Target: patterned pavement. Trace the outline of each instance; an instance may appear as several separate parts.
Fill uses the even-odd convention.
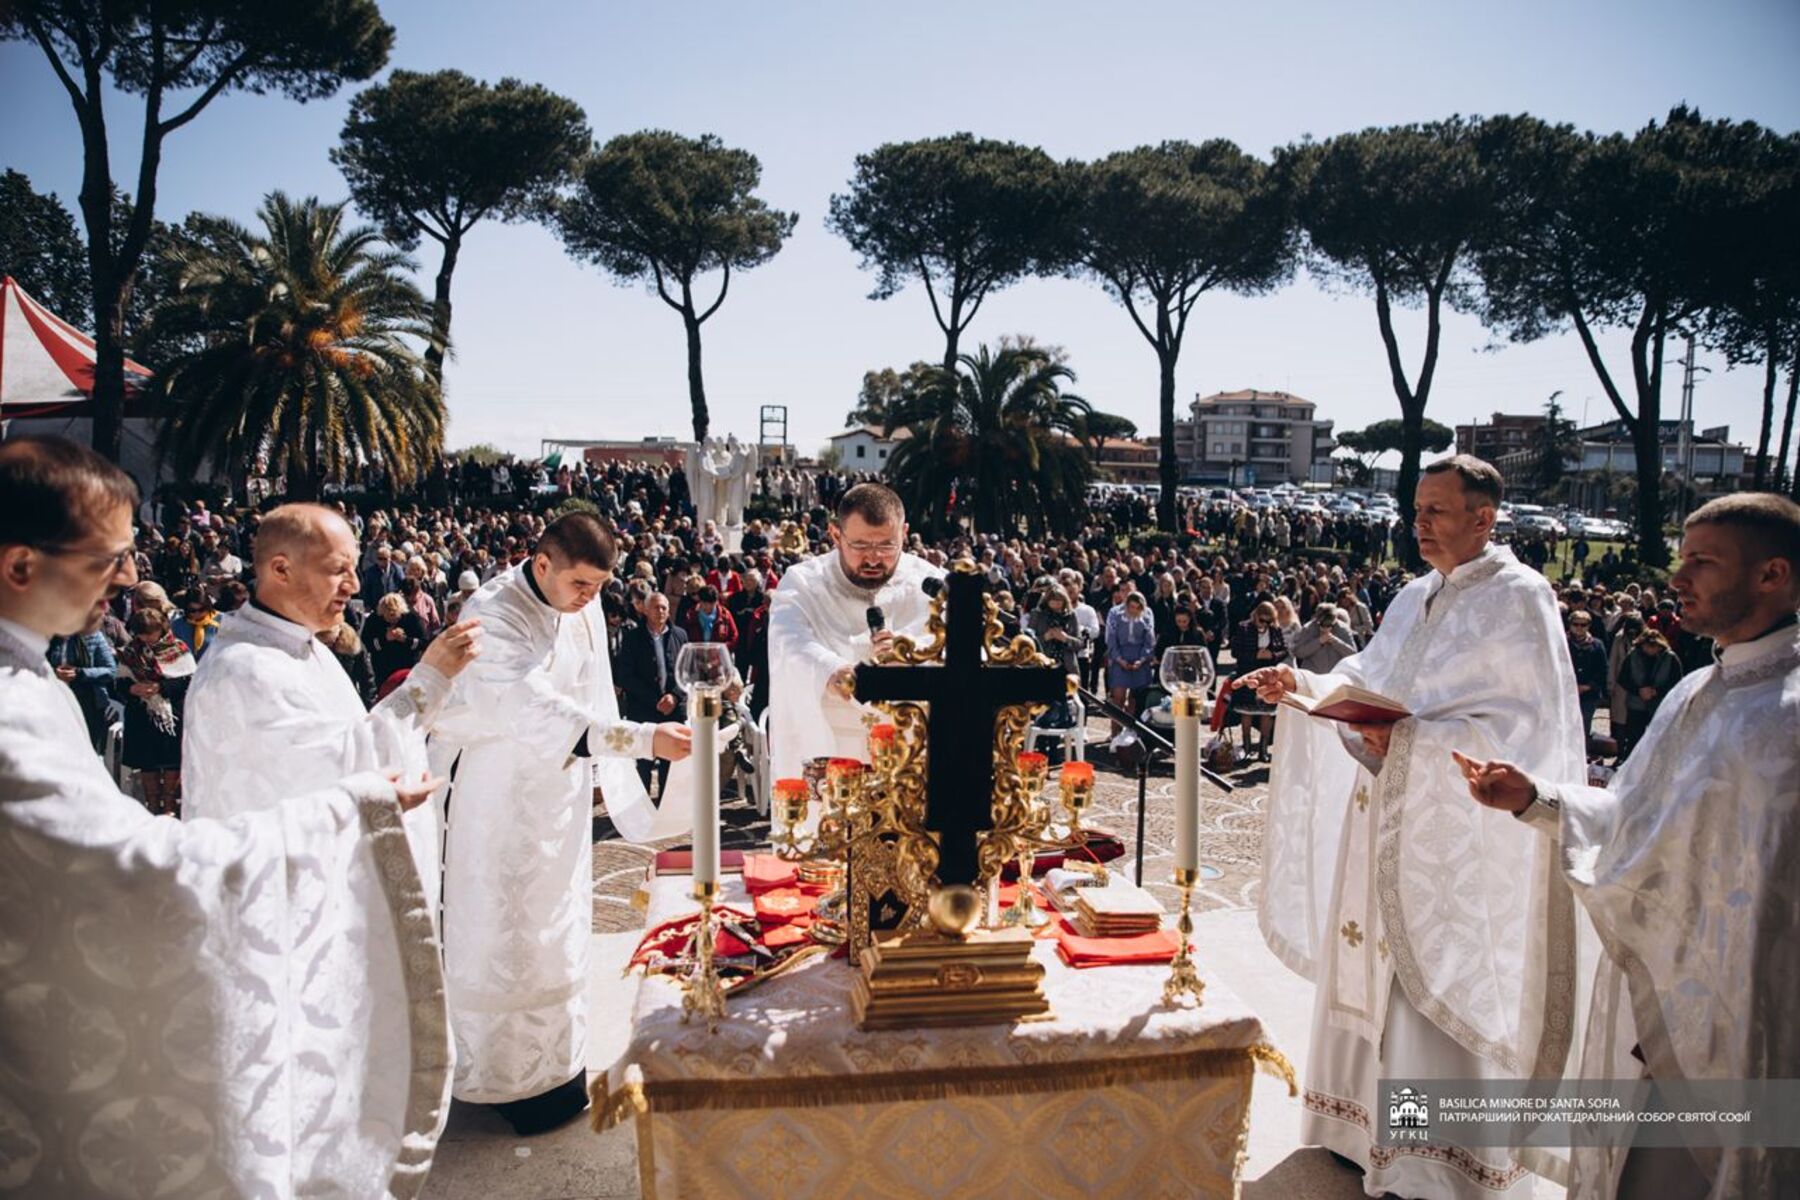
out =
[[[1204,879],[1196,894],[1196,912],[1254,909],[1257,903],[1269,766],[1252,762],[1227,776],[1236,789],[1228,795],[1203,782],[1201,849],[1202,866],[1215,868],[1219,875]],[[594,822],[594,932],[605,933],[642,929],[644,914],[631,903],[658,850],[687,847],[685,836],[640,846],[622,841],[598,805]],[[1172,765],[1160,759],[1148,774],[1144,848],[1144,883],[1174,912],[1180,894],[1171,881],[1175,826]],[[1087,824],[1118,835],[1126,844],[1127,856],[1119,862],[1129,872],[1136,847],[1137,775],[1115,767],[1095,748],[1104,746],[1106,722],[1096,718],[1090,725],[1089,750],[1096,763],[1096,793]],[[721,807],[724,849],[746,849],[767,846],[770,824],[748,804],[727,797]]]

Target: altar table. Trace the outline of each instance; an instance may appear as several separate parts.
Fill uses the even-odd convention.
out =
[[[1041,939],[1034,950],[1045,967],[1049,1018],[1007,1025],[860,1032],[850,1016],[853,969],[842,959],[817,959],[732,997],[716,1033],[681,1021],[681,988],[667,977],[647,977],[638,988],[628,1049],[593,1089],[597,1129],[635,1119],[644,1199],[770,1197],[804,1200],[936,1197],[1013,1200],[1029,1197],[1233,1197],[1248,1133],[1252,1078],[1258,1064],[1293,1083],[1292,1074],[1252,1012],[1208,972],[1204,944],[1196,952],[1206,989],[1203,1008],[1167,1008],[1160,1003],[1166,965],[1067,968],[1050,941]],[[694,910],[689,878],[664,876],[651,881],[648,920],[651,926]],[[740,878],[722,880],[722,902],[749,907]]]

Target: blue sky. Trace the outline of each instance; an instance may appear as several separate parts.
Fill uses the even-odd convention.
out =
[[[450,0],[383,0],[398,37],[390,66],[537,81],[580,102],[598,138],[649,127],[718,136],[761,157],[764,198],[801,216],[795,235],[772,263],[740,277],[703,335],[714,430],[754,438],[759,404],[788,404],[793,441],[809,452],[839,427],[866,369],[939,357],[943,342],[917,286],[883,302],[866,300],[874,280],[823,223],[829,194],[845,187],[856,153],[887,141],[964,131],[1040,145],[1057,158],[1087,157],[1168,138],[1226,137],[1259,154],[1299,137],[1448,115],[1522,111],[1603,131],[1635,129],[1679,102],[1788,131],[1800,128],[1800,5],[1784,0],[1693,6],[1650,0],[1565,3],[1023,3],[611,3],[533,0],[507,6]],[[541,437],[685,436],[689,422],[680,319],[652,296],[571,260],[543,227],[482,225],[466,243],[455,281],[455,357],[447,372],[451,446],[487,441],[534,453]],[[1291,390],[1347,429],[1396,414],[1370,298],[1325,292],[1305,277],[1267,298],[1206,297],[1197,308],[1178,374],[1178,397],[1245,387]],[[304,106],[276,97],[226,95],[166,144],[157,215],[173,221],[194,208],[247,219],[269,189],[341,199],[347,189],[328,159],[354,88]],[[1155,429],[1156,360],[1125,313],[1091,283],[1040,279],[989,297],[964,345],[1022,332],[1068,348],[1082,396]],[[1558,388],[1572,415],[1602,421],[1610,409],[1574,337],[1499,349],[1475,320],[1450,320],[1429,415],[1448,424],[1499,411],[1534,411]],[[0,160],[74,207],[81,155],[72,111],[36,49],[14,42],[0,48]],[[1696,417],[1754,442],[1761,373],[1714,368],[1698,385]],[[113,100],[115,173],[135,178],[133,98]],[[1415,370],[1424,321],[1407,313],[1403,345]],[[436,270],[430,242],[421,248],[421,284]]]

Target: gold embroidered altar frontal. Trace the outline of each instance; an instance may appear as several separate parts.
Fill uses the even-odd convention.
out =
[[[596,1127],[636,1120],[641,1188],[647,1200],[683,1197],[890,1198],[894,1197],[1233,1197],[1247,1133],[1252,1079],[1258,1064],[1294,1083],[1284,1059],[1266,1044],[1260,1020],[1219,982],[1209,976],[1204,1008],[1166,1008],[1160,1003],[1166,965],[1068,969],[1047,940],[1036,945],[1052,1010],[1047,1018],[1018,1024],[861,1032],[849,1013],[854,972],[841,960],[818,960],[733,997],[716,1034],[681,1022],[681,988],[660,976],[640,985],[627,1050],[594,1089]],[[692,909],[689,880],[666,876],[653,881],[648,916],[652,925]],[[726,884],[725,903],[746,903],[740,880]]]

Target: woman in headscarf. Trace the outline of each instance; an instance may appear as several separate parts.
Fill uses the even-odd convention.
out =
[[[179,815],[182,715],[186,691],[196,666],[188,646],[172,634],[167,612],[148,604],[134,612],[127,624],[131,637],[117,655],[124,714],[121,762],[138,773],[145,805],[154,814]]]

